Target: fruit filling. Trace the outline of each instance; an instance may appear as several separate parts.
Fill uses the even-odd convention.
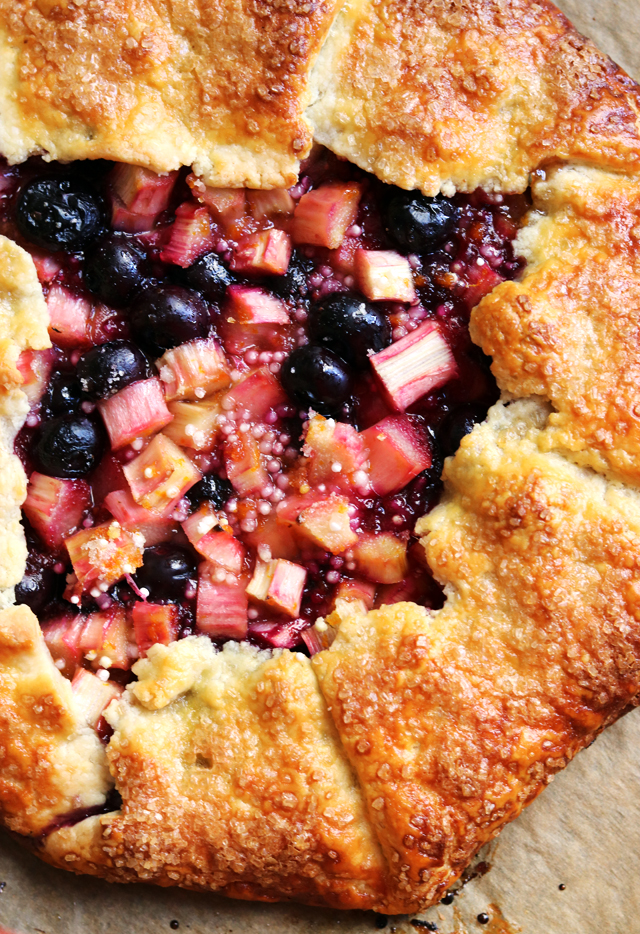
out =
[[[498,283],[520,272],[511,246],[528,199],[485,193],[432,198],[390,187],[318,147],[303,166],[299,181],[290,191],[210,190],[186,170],[161,176],[136,167],[98,162],[60,166],[33,159],[20,167],[2,167],[0,230],[31,252],[48,303],[52,349],[22,354],[18,364],[31,409],[15,444],[29,479],[23,515],[30,557],[15,597],[37,612],[51,653],[86,707],[88,723],[99,724],[103,708],[132,677],[130,667],[152,647],[201,632],[219,644],[230,639],[313,654],[330,644],[331,630],[323,620],[339,600],[358,601],[367,608],[408,600],[436,608],[443,602],[414,534],[415,522],[439,501],[443,461],[498,397],[487,360],[469,339],[469,310]]]

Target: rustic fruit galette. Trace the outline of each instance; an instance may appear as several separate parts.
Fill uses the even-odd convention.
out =
[[[550,3],[527,0],[415,0],[170,4],[15,0],[0,5],[0,233],[0,412],[1,416],[0,809],[5,825],[54,865],[107,878],[219,890],[230,896],[406,912],[438,901],[481,845],[491,839],[605,726],[636,701],[640,687],[640,259],[640,89],[576,33]]]

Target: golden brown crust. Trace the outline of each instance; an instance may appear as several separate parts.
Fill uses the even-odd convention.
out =
[[[640,481],[640,353],[637,336],[640,319],[640,180],[586,168],[561,167],[538,173],[533,185],[534,207],[516,245],[529,261],[522,281],[504,283],[474,309],[471,320],[471,336],[493,359],[492,369],[502,389],[517,396],[536,394],[549,399],[555,408],[540,442],[545,449],[559,449],[580,463],[637,485]]]
[[[635,171],[640,170],[639,88],[589,41],[580,36],[551,3],[540,0],[353,0],[340,13],[316,64],[312,78],[314,100],[308,111],[316,139],[387,182],[432,193],[474,190],[478,186],[503,191],[524,191],[531,171],[551,159],[568,159]]]
[[[59,3],[54,0],[1,0],[0,13],[0,149],[12,162],[24,160],[29,154],[42,153],[61,161],[84,158],[103,158],[143,165],[161,173],[191,163],[208,184],[219,186],[279,187],[293,185],[297,176],[298,160],[310,150],[311,134],[303,113],[307,100],[307,75],[341,0],[206,0],[160,4],[145,0],[92,0],[86,3]]]

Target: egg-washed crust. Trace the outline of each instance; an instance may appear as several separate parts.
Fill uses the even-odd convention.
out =
[[[0,150],[13,163],[36,153],[61,161],[102,158],[142,165],[161,173],[191,164],[207,184],[222,187],[278,187],[294,185],[300,160],[311,146],[311,130],[303,115],[308,98],[308,73],[341,0],[179,0],[168,5],[147,0],[90,0],[74,3],[63,0],[0,0]]]
[[[562,14],[545,0],[349,0],[334,24],[312,74],[313,101],[307,113],[318,141],[389,183],[422,190],[430,195],[483,188],[502,191],[525,191],[531,170],[552,159],[569,159],[614,168],[640,170],[639,87],[589,41],[580,36]]]
[[[501,389],[518,396],[537,394],[551,401],[554,409],[540,443],[546,449],[558,449],[582,464],[637,485],[640,481],[640,345],[637,338],[640,326],[640,178],[627,178],[590,168],[558,167],[537,173],[532,186],[534,207],[516,242],[516,248],[528,261],[522,281],[504,283],[472,310],[470,335],[493,360],[492,369]]]

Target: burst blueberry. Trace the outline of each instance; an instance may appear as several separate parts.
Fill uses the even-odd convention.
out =
[[[367,365],[369,355],[383,349],[391,343],[392,332],[389,320],[382,310],[353,293],[335,293],[315,305],[310,312],[309,321],[310,332],[315,342],[329,348],[353,365],[361,368]]]
[[[132,306],[130,316],[130,324],[133,336],[141,348],[152,357],[159,357],[167,350],[186,342],[207,336],[210,326],[210,318],[207,306],[199,294],[194,291],[177,286],[153,286],[144,290],[135,300]]]
[[[103,225],[102,201],[86,182],[65,178],[36,178],[26,184],[21,191],[17,201],[16,220],[19,230],[26,239],[42,248],[54,251],[79,251],[85,249],[101,232]]]
[[[441,195],[431,198],[414,191],[399,191],[389,199],[386,210],[385,227],[389,235],[401,248],[418,252],[433,251],[443,244],[455,226],[460,211],[453,202]]]
[[[197,579],[197,570],[196,563],[189,551],[184,547],[163,543],[146,549],[143,556],[143,565],[136,573],[135,578],[138,588],[144,587],[148,590],[152,600],[184,600],[189,583]]]
[[[330,349],[314,345],[306,345],[292,352],[283,364],[281,372],[281,382],[286,392],[299,404],[305,408],[312,408],[321,414],[332,415],[349,398],[352,388],[352,376],[348,365]]]
[[[86,257],[84,275],[87,286],[94,295],[109,305],[120,306],[126,303],[136,291],[143,287],[146,280],[146,255],[140,248],[122,236],[112,236],[102,240]]]
[[[44,423],[37,435],[32,453],[37,470],[50,476],[67,479],[85,478],[96,467],[103,452],[105,443],[104,434],[99,425],[87,418],[74,415],[67,415],[54,418]]]
[[[129,341],[118,339],[94,347],[80,358],[77,369],[80,385],[86,398],[93,401],[108,398],[132,383],[150,377],[152,370],[148,360],[136,345]]]

